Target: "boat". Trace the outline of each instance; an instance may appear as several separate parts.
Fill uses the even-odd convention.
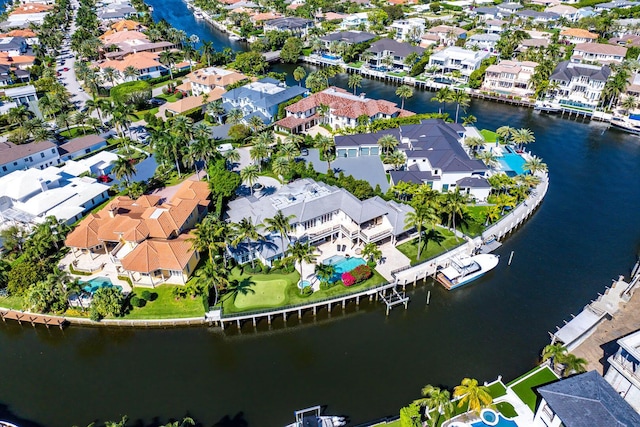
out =
[[[612,117],[610,122],[611,126],[616,128],[633,134],[640,135],[640,115],[631,115],[629,116],[616,116]]]
[[[534,111],[544,112],[552,114],[553,113],[557,113],[561,111],[562,109],[559,104],[555,104],[548,102],[540,101],[536,101],[534,107]]]
[[[295,422],[286,426],[287,427],[340,427],[346,425],[346,420],[344,417],[336,416],[325,416],[321,415],[323,409],[319,406],[316,406],[300,410],[294,412],[295,418]]]
[[[449,266],[439,270],[436,275],[436,280],[449,290],[455,289],[468,283],[480,277],[497,266],[499,259],[498,255],[488,254],[480,254],[473,256],[464,256],[451,259]]]
[[[194,13],[194,17],[197,19],[204,19],[204,15],[203,14],[200,10],[196,10]]]
[[[0,420],[0,427],[19,427],[15,424],[11,423],[7,421]]]
[[[242,38],[239,36],[233,33],[230,33],[229,35],[229,39],[233,41],[240,41]]]

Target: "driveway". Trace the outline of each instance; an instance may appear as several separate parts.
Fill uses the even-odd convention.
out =
[[[382,162],[378,156],[359,156],[361,157],[339,158],[330,163],[332,168],[337,175],[341,170],[346,175],[352,175],[354,178],[364,180],[369,182],[374,189],[378,184],[382,191],[386,192],[389,186]],[[321,161],[319,157],[319,151],[316,149],[309,149],[309,155],[302,158],[313,164],[315,170],[318,172],[326,173],[328,165],[326,161]]]

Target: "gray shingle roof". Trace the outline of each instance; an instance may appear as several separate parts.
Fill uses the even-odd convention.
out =
[[[601,67],[595,66],[572,63],[568,61],[560,62],[550,77],[550,80],[571,81],[573,77],[584,76],[588,77],[591,79],[601,81],[607,81],[612,72],[607,65]]]
[[[320,40],[327,42],[336,41],[341,41],[345,42],[349,44],[356,44],[371,40],[377,37],[373,34],[365,32],[347,31],[345,32],[341,32],[329,34],[324,36],[320,37]]]
[[[467,188],[491,188],[491,186],[488,181],[488,180],[483,177],[476,175],[472,176],[463,178],[457,181],[456,183],[458,187]]]
[[[372,44],[368,51],[375,53],[380,53],[386,51],[393,52],[394,56],[397,56],[402,58],[408,56],[410,53],[415,52],[419,54],[419,55],[423,53],[425,49],[423,48],[414,46],[408,43],[402,42],[398,42],[394,40],[386,38],[384,38],[372,43]]]
[[[308,19],[293,17],[284,17],[270,20],[265,22],[265,25],[276,27],[280,30],[291,30],[309,27],[314,22]]]
[[[549,406],[566,427],[592,427],[596,426],[619,427],[627,427],[640,426],[640,416],[595,370],[540,387],[537,389]]]

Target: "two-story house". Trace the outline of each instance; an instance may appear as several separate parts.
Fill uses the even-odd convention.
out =
[[[593,33],[587,30],[582,29],[578,28],[567,28],[562,30],[560,34],[561,39],[573,44],[584,43],[595,43],[599,36],[597,33]]]
[[[263,26],[265,32],[272,31],[287,31],[296,36],[301,37],[306,37],[310,28],[314,25],[312,20],[296,17],[283,17],[266,21]]]
[[[286,107],[286,117],[275,123],[276,127],[293,133],[300,133],[319,123],[325,123],[336,129],[355,127],[363,117],[367,117],[365,122],[369,123],[377,119],[386,119],[411,115],[411,112],[399,109],[395,103],[385,100],[368,99],[364,95],[356,96],[340,88],[332,87],[311,95],[293,104]],[[319,110],[322,104],[329,109],[321,115]]]
[[[45,140],[45,141],[36,142],[17,145],[10,142],[0,142],[0,177],[14,171],[32,168],[36,168],[43,169],[49,166],[60,164],[60,158],[57,146],[53,142]]]
[[[218,88],[226,90],[228,86],[232,85],[247,79],[245,75],[237,72],[215,67],[208,67],[194,71],[186,76],[186,77],[190,84],[190,89],[193,96],[209,93],[216,88]]]
[[[616,392],[634,408],[638,412],[640,412],[640,331],[635,332],[617,340],[618,350],[607,359],[608,367],[604,376],[605,380],[614,388]]]
[[[473,35],[467,39],[467,41],[465,44],[465,48],[473,50],[475,49],[484,50],[493,53],[495,50],[496,45],[500,39],[501,36],[499,34],[485,33],[479,33]]]
[[[424,36],[429,36],[433,37],[438,40],[438,44],[441,44],[447,46],[452,46],[460,39],[464,40],[467,36],[467,31],[461,28],[447,25],[439,25],[425,30]]]
[[[409,42],[418,42],[425,30],[425,20],[422,18],[402,18],[404,19],[395,20],[390,26],[391,30],[395,32],[394,40]]]
[[[116,197],[103,209],[86,217],[66,238],[65,245],[70,248],[75,258],[85,257],[91,259],[101,257],[104,262],[114,266],[118,274],[129,276],[133,284],[141,286],[154,286],[164,283],[185,284],[193,272],[199,260],[199,255],[189,240],[190,236],[189,232],[208,213],[210,191],[206,182],[188,180],[183,182],[173,197],[166,203],[159,196],[146,195],[134,200],[124,196]]]
[[[464,79],[468,79],[472,72],[480,68],[482,61],[490,56],[490,52],[481,50],[475,51],[454,46],[452,46],[431,55],[429,59],[429,67],[436,67],[440,72],[445,73],[451,72],[456,70],[460,72]]]
[[[331,33],[318,38],[324,43],[324,49],[329,49],[329,46],[333,43],[343,43],[348,46],[366,42],[373,40],[377,35],[371,33],[360,31],[340,31],[342,32]]]
[[[369,26],[368,17],[368,12],[360,12],[358,13],[350,14],[343,18],[340,28],[343,30],[367,30]]]
[[[538,63],[530,61],[523,61],[521,62],[508,60],[504,60],[499,63],[487,67],[483,84],[482,90],[497,92],[508,95],[523,96],[529,96],[533,94],[531,78]]]
[[[287,87],[286,84],[271,78],[264,78],[262,79],[240,87],[231,90],[222,95],[223,106],[227,114],[234,109],[242,111],[246,122],[251,116],[257,116],[266,124],[271,123],[277,116],[279,105],[289,101],[299,96],[301,97],[308,94],[308,89],[298,86]]]
[[[573,105],[578,107],[594,109],[598,105],[603,90],[608,79],[611,74],[611,70],[607,65],[603,66],[574,63],[568,61],[564,61],[559,64],[551,75],[550,80],[553,85],[557,85],[554,95],[555,100],[566,105]]]
[[[357,244],[395,242],[399,236],[405,235],[404,222],[407,214],[414,210],[409,206],[375,197],[361,201],[344,189],[306,178],[291,182],[278,189],[274,194],[258,198],[252,197],[238,198],[230,202],[226,215],[227,221],[236,223],[247,217],[253,224],[262,224],[266,218],[273,218],[279,210],[287,217],[291,217],[290,224],[292,228],[284,240],[285,246],[289,242],[299,240],[313,244],[317,244],[338,239],[345,239]],[[242,264],[249,262],[253,258],[257,258],[269,265],[281,256],[283,249],[279,233],[271,233],[260,241],[240,244],[229,249],[229,255]]]
[[[398,69],[406,71],[410,71],[410,66],[405,64],[405,60],[411,53],[415,53],[420,56],[424,53],[425,48],[417,47],[405,42],[400,42],[387,38],[383,38],[373,43],[367,50],[371,56],[368,62],[369,66],[376,69],[384,67],[386,69]]]
[[[625,58],[627,51],[626,47],[608,44],[592,43],[580,43],[575,46],[571,60],[574,62],[595,62],[601,64],[622,63]]]
[[[0,52],[4,52],[10,57],[19,56],[24,54],[27,52],[28,46],[25,38],[21,37],[2,37],[0,40]]]
[[[138,80],[145,80],[168,74],[168,70],[158,59],[158,53],[148,52],[141,52],[131,54],[120,60],[107,60],[99,63],[98,65],[102,73],[107,68],[113,68],[120,72],[115,84],[121,83],[125,81],[124,72],[128,67],[132,67],[138,72],[137,77]]]

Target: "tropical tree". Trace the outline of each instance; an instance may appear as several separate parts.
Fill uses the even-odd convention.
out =
[[[499,219],[501,215],[501,211],[499,206],[489,206],[486,211],[485,214],[486,219],[485,224],[486,225],[492,224],[493,223]]]
[[[335,157],[335,142],[333,138],[318,134],[315,140],[315,146],[324,157],[327,162],[328,166],[328,170],[331,170],[331,162]]]
[[[485,143],[485,142],[482,138],[478,137],[466,137],[464,141],[464,145],[471,150],[472,153],[476,153],[478,149],[480,149]]]
[[[284,177],[290,172],[291,168],[291,161],[286,156],[282,156],[274,159],[271,167],[273,172],[284,182]]]
[[[477,154],[477,158],[485,163],[486,166],[492,167],[496,165],[497,165],[498,161],[496,156],[495,155],[492,150],[486,150]]]
[[[391,134],[386,134],[379,138],[377,142],[380,147],[383,154],[387,155],[394,151],[397,146],[398,146],[399,142],[396,137]]]
[[[427,213],[425,208],[418,208],[411,212],[408,212],[405,218],[404,229],[407,230],[415,228],[418,234],[418,238],[417,255],[415,259],[420,260],[421,251],[422,247],[422,240],[423,230],[427,225]]]
[[[329,283],[332,278],[335,274],[336,270],[335,266],[331,264],[320,263],[315,266],[314,274],[319,278],[321,282],[325,284],[325,285]]]
[[[538,172],[546,172],[548,168],[547,167],[546,163],[543,162],[542,159],[534,155],[523,164],[523,169],[530,172],[531,174],[535,174]]]
[[[449,419],[454,412],[454,408],[449,391],[430,385],[427,385],[423,387],[421,392],[423,397],[413,402],[425,408],[425,415],[429,417],[431,427],[437,427],[440,416],[444,416],[445,420]]]
[[[393,165],[395,170],[399,170],[406,162],[406,158],[404,154],[400,151],[396,150],[389,154],[384,158],[384,163],[391,164]]]
[[[195,284],[199,292],[197,293],[203,293],[207,290],[214,289],[214,299],[213,306],[215,306],[219,299],[219,292],[227,287],[229,283],[224,270],[211,261],[207,261],[204,265],[199,268],[195,273]]]
[[[121,156],[115,161],[112,169],[117,179],[125,179],[127,187],[129,187],[131,183],[131,178],[136,174],[136,169],[132,162],[128,159]]]
[[[218,123],[222,124],[222,115],[224,115],[225,111],[224,107],[222,105],[222,99],[217,100],[213,101],[206,106],[206,111],[211,117],[215,117]]]
[[[305,279],[304,278],[303,269],[303,263],[311,263],[315,262],[316,258],[314,254],[315,248],[309,244],[303,243],[298,240],[292,245],[288,247],[287,253],[290,257],[294,259],[300,266],[300,272],[301,280]]]
[[[472,411],[479,413],[482,408],[491,405],[493,399],[490,394],[488,386],[479,386],[477,379],[464,378],[460,384],[454,388],[453,396],[460,398],[458,405],[461,409],[466,403],[468,411]]]
[[[567,348],[563,344],[559,343],[553,343],[544,347],[542,354],[542,362],[549,360],[551,368],[554,369],[555,363],[562,364],[568,352]]]
[[[453,228],[455,233],[456,229],[456,223],[455,221],[456,217],[463,217],[464,213],[466,210],[466,196],[461,193],[460,192],[458,186],[454,192],[449,192],[444,195],[444,206],[443,204],[444,212],[448,214],[449,222]]]
[[[451,101],[453,95],[453,91],[448,86],[443,88],[439,89],[431,100],[434,102],[439,102],[442,104],[442,108],[438,109],[441,114],[446,107],[446,103]]]
[[[629,95],[624,98],[621,104],[622,108],[626,111],[629,112],[634,109],[638,107],[638,100],[635,96]]]
[[[288,234],[293,228],[291,222],[295,219],[295,215],[291,215],[285,216],[281,210],[278,210],[276,214],[271,218],[266,218],[263,225],[264,229],[272,233],[278,233],[280,237],[281,243],[282,255],[283,259],[285,255],[285,238],[287,241],[287,246],[289,241]]]
[[[261,172],[262,164],[264,160],[269,156],[269,148],[268,144],[261,140],[258,140],[251,148],[249,153],[251,158],[255,163],[258,167],[258,171]],[[260,135],[268,134],[266,132]]]
[[[532,131],[526,128],[517,129],[512,131],[511,141],[516,144],[520,149],[526,144],[535,142],[535,137]]]
[[[462,107],[464,111],[470,104],[471,99],[468,93],[461,90],[452,92],[451,101],[455,103],[456,105],[455,123],[458,123],[459,111],[460,107]]]
[[[250,218],[245,217],[238,223],[233,225],[233,232],[234,238],[232,241],[232,245],[237,247],[237,245],[244,241],[246,244],[246,249],[248,252],[252,267],[252,269],[255,269],[254,256],[254,252],[251,246],[251,241],[257,241],[263,238],[258,232],[255,224],[253,224]]]
[[[330,111],[330,107],[326,104],[321,103],[316,109],[317,114],[321,117],[323,123],[325,122],[325,118],[329,115]]]
[[[462,118],[462,122],[463,126],[470,126],[477,122],[477,118],[474,116],[470,114]]]
[[[581,373],[586,371],[586,367],[588,363],[586,359],[578,357],[571,353],[569,353],[562,359],[562,363],[565,367],[564,369],[563,376],[566,377],[576,373]]]
[[[297,81],[299,86],[301,86],[301,81],[306,77],[306,73],[305,69],[301,66],[298,66],[293,72],[293,76],[295,81]]]
[[[362,81],[363,79],[361,75],[359,74],[354,73],[349,76],[348,81],[348,87],[352,89],[353,89],[353,94],[356,95],[356,89],[362,86]]]
[[[174,52],[169,51],[167,50],[168,51],[163,51],[159,53],[159,57],[158,58],[160,63],[164,65],[168,68],[170,75],[170,79],[173,80],[173,66],[175,62],[175,56]]]
[[[396,90],[395,94],[400,98],[401,98],[401,109],[404,109],[404,105],[405,101],[407,98],[411,98],[413,95],[413,89],[407,85],[403,85],[399,87]]]
[[[252,116],[248,119],[247,124],[249,128],[250,128],[253,133],[258,132],[263,129],[265,125],[261,118],[257,116]]]
[[[500,139],[503,143],[507,143],[510,141],[512,133],[513,133],[515,129],[507,125],[499,127],[496,131],[497,136],[498,135]]]
[[[374,261],[379,262],[382,258],[382,252],[379,248],[375,243],[370,242],[370,243],[365,244],[362,250],[361,255],[370,262]]]
[[[250,187],[251,195],[253,195],[253,185],[257,180],[259,176],[259,170],[257,165],[248,165],[240,171],[240,175],[243,182],[247,183]]]
[[[239,109],[233,109],[227,113],[227,123],[234,124],[238,124],[241,122],[244,117],[244,113]]]

